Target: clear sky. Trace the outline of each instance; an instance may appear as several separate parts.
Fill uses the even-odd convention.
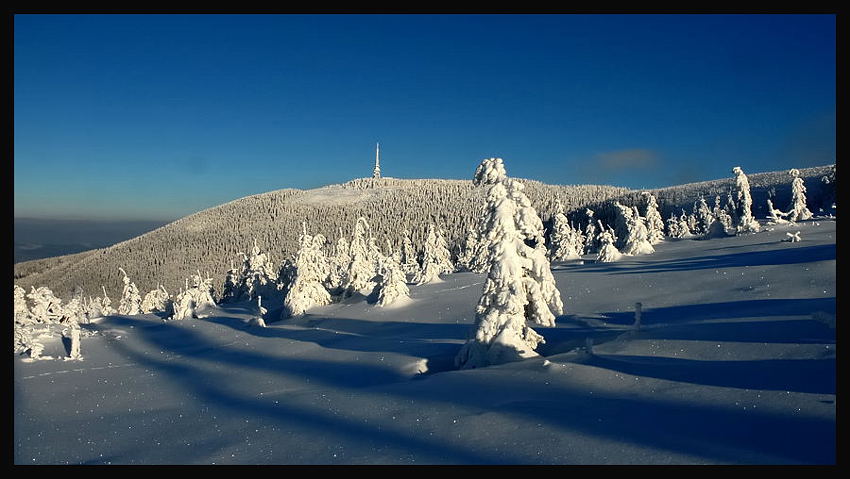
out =
[[[173,219],[241,197],[287,187],[311,188],[371,175],[376,140],[381,142],[383,175],[404,178],[470,178],[482,157],[502,156],[509,175],[558,184],[596,183],[650,188],[730,176],[733,165],[755,172],[835,163],[836,67],[835,15],[347,15],[17,15],[14,20],[14,215],[57,218]]]

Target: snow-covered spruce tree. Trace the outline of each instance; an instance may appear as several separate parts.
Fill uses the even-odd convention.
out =
[[[277,271],[268,254],[261,250],[255,238],[250,256],[240,253],[243,257],[243,263],[239,278],[240,288],[235,300],[242,301],[246,300],[253,301],[257,295],[261,295],[272,296],[277,289]]]
[[[552,230],[549,237],[549,256],[552,261],[563,261],[577,259],[581,258],[581,251],[576,243],[576,235],[563,212],[563,207],[558,200],[557,213],[553,216]]]
[[[185,280],[186,291],[181,290],[174,299],[172,304],[173,312],[171,319],[177,320],[208,317],[204,310],[215,306],[216,304],[212,294],[213,289],[212,282],[212,278],[203,278],[199,272],[195,275],[191,275],[191,287],[189,284],[189,279]]]
[[[542,221],[538,230],[530,216],[532,209],[520,199],[525,196],[519,183],[507,177],[501,158],[491,158],[483,161],[476,171],[474,182],[475,186],[488,185],[486,222],[480,230],[486,232],[489,267],[482,294],[476,309],[476,333],[462,347],[455,360],[456,366],[464,369],[480,367],[536,356],[535,348],[544,338],[528,326],[527,319],[548,326],[554,325],[554,316],[544,296],[549,289],[540,285],[534,276],[540,276],[541,256],[548,269],[542,232]],[[535,246],[526,245],[526,239],[530,240]],[[535,212],[534,217],[540,222]]]
[[[585,212],[588,219],[588,223],[584,230],[586,239],[585,248],[583,252],[585,254],[593,254],[597,252],[599,248],[598,235],[596,229],[594,217],[594,211],[588,208]]]
[[[477,233],[473,230],[469,230],[457,256],[457,271],[473,271],[474,255],[477,243]]]
[[[680,238],[679,225],[679,218],[675,215],[672,211],[666,223],[667,232],[667,236],[674,238]]]
[[[235,301],[239,293],[239,286],[240,282],[239,277],[239,270],[231,263],[231,268],[227,271],[222,289],[222,293],[220,301],[222,304]]]
[[[124,284],[121,300],[119,301],[118,314],[123,315],[136,315],[142,313],[140,308],[142,299],[135,284],[131,282],[126,272],[121,268],[118,269],[123,275],[122,280]]]
[[[611,262],[618,261],[622,256],[622,255],[615,245],[615,236],[613,230],[609,228],[601,230],[599,237],[600,246],[596,260],[598,262]]]
[[[373,293],[377,294],[377,305],[382,306],[389,305],[398,299],[409,296],[409,290],[406,279],[406,275],[392,256],[386,256],[379,265],[379,270],[378,283]]]
[[[428,233],[423,253],[421,269],[416,273],[413,279],[413,283],[419,285],[440,280],[439,275],[444,274],[451,273],[454,269],[450,261],[450,255],[446,246],[445,241],[438,232],[433,223],[429,223]]]
[[[694,205],[694,211],[697,221],[697,226],[694,233],[706,235],[715,219],[703,196],[701,196]]]
[[[615,246],[619,249],[624,249],[626,241],[629,236],[629,220],[633,213],[632,209],[622,204],[618,201],[615,201],[614,205],[617,214],[616,215],[614,225],[615,240],[616,240]]]
[[[718,194],[715,198],[715,204],[712,212],[716,220],[720,222],[724,226],[724,231],[728,231],[732,229],[733,225],[732,218],[728,214],[721,204],[721,199]]]
[[[740,204],[737,213],[738,223],[735,225],[738,233],[759,232],[760,228],[759,224],[753,216],[751,211],[752,203],[752,199],[750,191],[750,185],[747,177],[741,168],[737,166],[732,170],[736,177],[737,198]]]
[[[110,305],[112,304],[111,300],[106,293],[105,286],[101,285],[102,290],[104,295],[101,304],[101,312],[104,317],[115,314],[118,312]]]
[[[806,205],[806,187],[798,169],[794,168],[788,172],[793,178],[791,187],[792,191],[792,201],[789,209],[788,220],[793,222],[811,219],[813,215]]]
[[[158,312],[166,312],[172,309],[172,301],[170,296],[161,284],[157,289],[153,290],[146,294],[142,301],[140,308],[142,313],[146,314]],[[228,286],[226,282],[224,286]]]
[[[645,218],[648,232],[648,236],[647,238],[650,244],[658,244],[664,241],[664,230],[665,224],[659,211],[656,198],[649,191],[641,193],[646,197],[647,202]]]
[[[320,234],[313,236],[308,234],[305,226],[299,239],[300,247],[295,257],[295,274],[293,282],[284,300],[284,307],[281,315],[281,319],[303,316],[311,307],[331,304],[332,298],[322,282],[327,276],[327,261],[321,248],[325,242],[324,236]]]
[[[15,354],[23,354],[33,350],[35,342],[33,336],[33,328],[34,320],[26,302],[26,293],[24,289],[18,285],[14,285],[13,289],[14,293],[14,301],[13,318],[14,322],[13,333],[13,350]]]
[[[349,244],[346,238],[342,234],[342,229],[339,230],[340,236],[333,247],[333,253],[327,255],[327,263],[328,275],[323,284],[331,295],[338,295],[342,293],[342,288],[345,281],[348,266],[350,262],[349,249]]]
[[[643,218],[639,214],[636,205],[633,209],[633,213],[628,220],[628,235],[622,253],[628,255],[634,255],[651,254],[655,252],[654,247],[648,242],[648,231]]]
[[[691,215],[687,215],[683,208],[682,213],[679,219],[679,238],[689,238],[693,236],[691,227],[692,221],[690,220],[694,217]]]
[[[401,254],[400,268],[407,274],[414,274],[419,270],[420,266],[417,260],[417,256],[416,251],[411,240],[409,231],[405,229],[403,232]]]
[[[373,287],[373,279],[375,276],[375,267],[372,261],[371,253],[367,241],[367,236],[370,230],[368,222],[361,216],[356,222],[350,247],[349,254],[351,260],[349,263],[343,290],[344,296],[349,297],[356,293],[367,294]]]

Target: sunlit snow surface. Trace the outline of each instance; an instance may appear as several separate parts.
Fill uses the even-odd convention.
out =
[[[312,310],[302,319],[277,321],[281,305],[268,305],[267,328],[247,325],[253,313],[249,304],[223,307],[210,318],[167,322],[154,315],[109,318],[83,327],[98,333],[82,338],[82,361],[69,361],[60,338],[46,343],[43,355],[61,359],[30,361],[14,356],[14,459],[17,464],[111,463],[116,464],[580,464],[683,463],[764,464],[835,463],[836,342],[835,338],[836,228],[833,220],[814,220],[791,226],[767,227],[757,234],[705,241],[669,240],[656,246],[656,253],[608,263],[557,263],[552,266],[567,312],[553,328],[535,327],[546,339],[540,358],[474,370],[453,371],[453,358],[471,330],[484,275],[462,273],[446,276],[442,282],[410,287],[412,297],[406,304],[380,308],[360,297]],[[634,302],[643,303],[642,330],[633,331]],[[801,231],[802,242],[781,242],[790,230]],[[594,341],[592,356],[583,352],[588,336]]]

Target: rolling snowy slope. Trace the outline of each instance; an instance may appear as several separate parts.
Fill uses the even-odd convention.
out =
[[[114,316],[84,327],[96,334],[82,338],[83,361],[14,359],[14,459],[17,464],[596,464],[831,464],[836,462],[836,228],[834,220],[816,220],[792,226],[769,227],[757,234],[709,240],[669,240],[656,246],[656,254],[624,258],[618,263],[569,262],[552,265],[566,309],[554,328],[534,327],[546,340],[539,358],[473,370],[454,371],[453,358],[471,330],[484,275],[461,273],[446,276],[442,282],[411,287],[410,302],[382,309],[358,297],[312,310],[302,319],[271,322],[280,314],[270,304],[266,329],[247,324],[254,313],[248,304],[222,307],[207,319],[165,322],[156,315]],[[67,355],[63,344],[56,339],[43,352],[59,359]],[[633,329],[635,301],[643,304],[641,330]],[[802,242],[782,242],[787,232],[800,230]],[[583,351],[588,337],[594,342],[592,355]]]

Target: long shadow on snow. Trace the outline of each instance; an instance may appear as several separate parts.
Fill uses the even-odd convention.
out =
[[[702,256],[640,264],[617,265],[617,263],[596,263],[586,266],[587,270],[597,272],[609,272],[613,274],[634,274],[655,273],[755,266],[782,265],[806,263],[836,259],[836,244],[831,244],[797,247],[792,246],[766,251],[756,251]]]
[[[229,317],[212,317],[204,320],[226,326],[258,337],[275,338],[314,343],[324,348],[351,351],[396,353],[405,354],[423,358],[428,361],[428,374],[453,369],[453,360],[462,344],[473,330],[469,324],[398,322],[394,321],[378,322],[347,318],[308,317],[287,324],[285,320],[274,323],[265,328],[251,326]]]
[[[712,361],[650,356],[594,355],[587,361],[591,365],[636,376],[643,376],[679,382],[732,388],[786,391],[821,394],[836,394],[836,364],[834,358],[824,359],[779,359],[740,361],[732,360]]]
[[[783,415],[750,408],[746,410],[726,407],[653,400],[597,391],[590,395],[586,390],[543,385],[541,379],[530,376],[527,381],[508,380],[501,376],[497,385],[482,384],[481,388],[493,388],[493,395],[472,395],[473,399],[492,398],[493,404],[476,404],[461,387],[477,389],[476,381],[487,381],[487,375],[463,377],[463,385],[459,387],[454,401],[470,405],[531,418],[537,422],[556,426],[570,432],[580,431],[591,436],[704,457],[710,457],[725,463],[763,463],[764,457],[755,455],[770,455],[778,460],[792,463],[835,464],[835,422],[820,418]],[[427,389],[418,392],[428,399],[446,399]]]
[[[831,463],[835,461],[835,423],[829,420],[792,417],[753,411],[742,411],[696,405],[673,404],[595,394],[589,395],[585,391],[543,386],[533,379],[507,384],[502,377],[496,385],[487,381],[488,375],[463,374],[461,388],[471,388],[476,394],[457,393],[447,398],[442,389],[416,388],[411,392],[397,391],[397,395],[414,399],[428,399],[526,417],[572,431],[579,430],[590,435],[691,454],[714,457],[721,461],[738,462],[749,451],[787,458],[789,462]],[[520,463],[506,455],[488,457],[386,431],[381,431],[337,417],[332,418],[282,405],[272,405],[261,401],[235,396],[214,386],[221,380],[183,364],[155,359],[134,352],[115,342],[128,357],[168,373],[176,383],[189,387],[204,399],[239,412],[253,411],[281,423],[295,423],[307,428],[325,429],[360,440],[386,441],[390,444],[443,458],[447,462],[470,463]],[[202,360],[231,362],[241,367],[267,368],[280,374],[302,375],[332,386],[352,387],[348,375],[375,374],[374,368],[353,365],[342,375],[328,374],[337,364],[321,364],[306,371],[302,367],[311,361],[280,360],[242,352],[211,351],[200,355]],[[179,341],[152,341],[156,346],[169,347],[199,340],[196,334],[185,330]],[[519,392],[524,399],[488,404],[486,398],[505,398],[499,391]],[[205,349],[209,351],[216,346],[209,343]],[[493,388],[494,394],[481,393]],[[545,401],[538,397],[554,398]]]
[[[690,328],[698,321],[744,318],[761,318],[791,316],[808,316],[819,311],[835,314],[836,308],[836,297],[831,297],[819,298],[787,299],[780,298],[736,301],[672,306],[660,308],[652,308],[645,304],[642,312],[641,323],[647,326],[664,326],[659,335],[668,327],[675,327],[676,332],[686,327]],[[722,337],[711,336],[707,339],[722,339],[730,341],[798,343],[823,342],[834,341],[834,332],[815,320],[805,320],[733,322],[718,325],[714,334],[726,330]],[[626,326],[634,323],[634,311],[601,312],[609,324]],[[698,333],[703,334],[709,329],[701,329]],[[703,339],[697,336],[682,339]],[[699,327],[711,328],[710,324]]]
[[[262,415],[282,425],[295,426],[315,431],[313,440],[327,433],[337,434],[365,444],[373,444],[377,447],[393,447],[438,458],[448,463],[489,464],[508,464],[518,462],[504,453],[489,456],[430,441],[375,427],[366,426],[359,421],[332,415],[324,415],[279,403],[275,404],[235,395],[216,385],[222,382],[220,377],[182,363],[157,359],[138,353],[117,341],[111,345],[128,358],[167,374],[176,384],[192,390],[202,401],[233,410],[237,414],[253,413]],[[216,345],[208,342],[205,346],[197,333],[171,326],[175,340],[161,341],[162,334],[145,334],[150,344],[168,349],[180,344],[195,343],[192,356],[197,359],[228,363],[241,367],[258,368],[277,373],[304,377],[334,387],[348,388],[368,386],[372,381],[364,382],[363,378],[388,373],[376,367],[315,361],[304,361],[275,358],[257,354],[214,349]],[[188,352],[181,347],[178,352],[184,355]],[[377,383],[388,382],[384,378]]]

